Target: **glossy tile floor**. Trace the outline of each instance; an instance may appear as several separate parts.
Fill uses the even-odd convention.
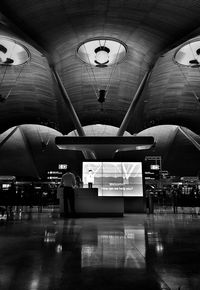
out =
[[[190,289],[200,289],[200,216],[190,215],[171,215],[167,214],[151,216],[141,215],[126,215],[122,218],[91,218],[61,219],[48,213],[43,214],[30,214],[19,219],[0,224],[0,290],[46,290],[79,289],[95,290],[120,289],[124,290],[135,289],[179,289],[183,290]]]

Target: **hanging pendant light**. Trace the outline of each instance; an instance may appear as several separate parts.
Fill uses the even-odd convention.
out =
[[[101,90],[103,89],[99,90],[99,93],[98,102],[102,103],[105,102],[106,94],[106,90]]]
[[[95,49],[96,56],[95,57],[95,64],[96,62],[99,66],[103,66],[109,63],[109,55],[110,49],[106,47],[99,47]]]
[[[81,61],[83,61],[85,64],[86,71],[91,81],[91,86],[98,101],[101,105],[101,112],[103,109],[103,105],[108,97],[109,91],[113,77],[116,71],[118,65],[125,59],[127,52],[127,48],[126,44],[119,40],[109,37],[97,37],[95,38],[86,40],[79,45],[77,49],[77,55]]]

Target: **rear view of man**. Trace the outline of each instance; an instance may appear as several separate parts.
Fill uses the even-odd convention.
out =
[[[68,166],[65,174],[63,174],[61,181],[60,186],[64,188],[63,192],[64,202],[64,214],[65,216],[69,214],[69,209],[68,204],[69,202],[70,209],[72,214],[75,214],[75,197],[74,188],[76,185],[76,180],[75,176],[70,170],[69,166]]]

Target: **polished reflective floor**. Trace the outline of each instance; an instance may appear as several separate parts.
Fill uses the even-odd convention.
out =
[[[126,215],[122,218],[89,218],[61,219],[53,213],[30,213],[12,221],[2,221],[0,225],[0,290],[54,290],[71,289],[75,290],[90,289],[100,290],[115,289],[127,290],[132,289],[179,289],[183,290],[190,289],[200,289],[200,216],[196,215],[182,214],[172,215],[168,214],[158,215]]]

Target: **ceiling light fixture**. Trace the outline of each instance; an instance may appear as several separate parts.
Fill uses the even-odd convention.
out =
[[[102,103],[105,102],[106,92],[106,90],[99,90],[99,93],[98,102]]]
[[[97,100],[101,105],[100,111],[103,111],[103,105],[108,95],[111,84],[111,81],[114,76],[118,64],[122,62],[125,58],[127,52],[127,48],[125,44],[121,41],[113,38],[103,37],[99,37],[91,39],[85,41],[80,44],[77,49],[77,55],[81,61],[85,64],[86,71],[91,82],[91,86],[96,96]],[[80,78],[83,80],[84,75]]]
[[[175,53],[174,58],[175,63],[180,65],[196,68],[200,67],[200,40],[196,39],[194,39],[190,41],[185,43],[181,46],[178,49]]]
[[[0,36],[0,62],[1,70],[3,77],[1,78],[0,85],[1,89],[0,98],[0,103],[4,103],[8,98],[10,96],[13,89],[16,85],[19,78],[25,65],[28,61],[30,57],[30,54],[27,48],[13,39],[7,38]],[[5,77],[7,72],[12,72],[13,76],[15,76],[15,80],[13,77],[9,79],[14,79],[14,80],[10,86],[4,85],[4,83]],[[19,67],[13,70],[10,70],[7,68],[11,66],[14,66]]]
[[[27,48],[21,44],[17,42],[13,39],[2,37],[0,35],[0,65],[13,65],[15,66],[20,65],[25,63],[29,60],[30,56],[30,54]]]
[[[126,55],[127,51],[127,46],[121,41],[117,39],[105,37],[98,37],[100,38],[95,38],[87,40],[81,43],[78,47],[77,51],[77,55],[81,61],[91,66],[101,67],[105,67],[114,65],[123,61]]]
[[[200,40],[196,38],[192,39],[180,46],[179,47],[176,51],[173,58],[174,62],[178,65],[180,71],[183,76],[184,79],[191,91],[197,102],[200,102],[200,98],[199,93],[196,93],[194,89],[192,84],[190,82],[188,76],[185,75],[185,71],[184,67],[193,68],[197,68],[200,73]]]
[[[96,57],[95,63],[100,66],[104,66],[108,64],[109,62],[109,55],[110,49],[106,47],[101,47],[101,46],[95,49]]]

